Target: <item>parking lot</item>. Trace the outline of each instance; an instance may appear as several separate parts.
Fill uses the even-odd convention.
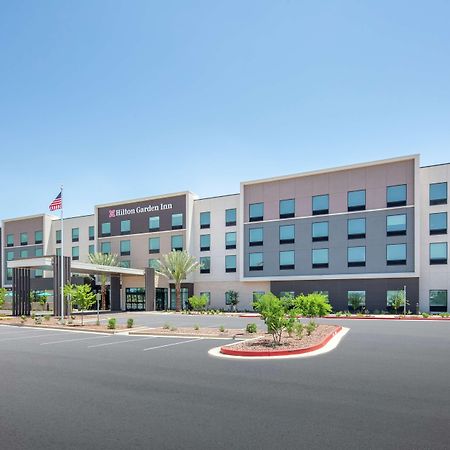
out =
[[[347,321],[343,319],[331,322],[350,327],[350,331],[333,352],[317,357],[276,361],[243,361],[219,359],[208,355],[208,349],[231,341],[195,338],[113,335],[0,326],[0,447],[11,449],[88,449],[97,448],[226,449],[294,448],[317,449],[327,448],[340,449],[448,449],[450,405],[450,323],[429,322]],[[134,316],[138,325],[159,326],[167,322],[179,327],[196,324],[234,328],[259,320],[217,316],[196,317],[180,315],[146,314]],[[130,315],[122,314],[119,321],[125,320]]]

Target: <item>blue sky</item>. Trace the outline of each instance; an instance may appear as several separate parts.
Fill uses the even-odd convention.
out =
[[[93,204],[186,190],[205,196],[237,192],[241,181],[421,152],[423,165],[450,162],[450,1],[307,1],[295,0],[152,1],[148,0],[12,1],[0,0],[0,123],[1,185],[0,219],[45,212],[62,182],[65,187],[65,215],[93,213]]]

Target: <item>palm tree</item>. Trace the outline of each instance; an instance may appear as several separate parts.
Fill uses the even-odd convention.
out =
[[[89,259],[90,263],[98,265],[109,266],[116,267],[120,265],[120,261],[118,259],[118,255],[114,254],[94,253],[89,255]],[[106,308],[106,289],[107,275],[103,273],[100,276],[101,291],[102,301],[102,309],[105,310]]]
[[[196,259],[185,250],[183,251],[178,251],[172,250],[169,254],[163,255],[155,271],[156,273],[165,277],[170,280],[173,280],[175,284],[176,296],[176,310],[178,313],[181,309],[181,284],[187,277],[191,273],[199,269],[201,265]]]

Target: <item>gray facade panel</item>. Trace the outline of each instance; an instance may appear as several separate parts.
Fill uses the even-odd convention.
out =
[[[244,277],[295,276],[313,276],[320,275],[343,274],[384,273],[414,272],[414,208],[395,208],[387,210],[363,212],[328,216],[327,215],[298,219],[264,222],[248,224],[244,225]],[[407,214],[407,236],[386,236],[386,216],[395,214]],[[407,243],[407,265],[386,265],[386,244]],[[347,248],[359,246],[366,246],[366,267],[347,267]],[[349,219],[366,218],[366,239],[348,239],[347,232],[347,223]],[[312,249],[329,248],[329,268],[312,268]],[[328,221],[329,225],[329,236],[328,241],[312,242],[312,223]],[[279,251],[295,250],[295,269],[287,270],[279,270]],[[295,244],[279,244],[279,225],[288,225],[295,224]],[[264,263],[263,270],[249,271],[249,254],[253,252],[262,252],[264,256]],[[264,241],[262,246],[249,246],[249,229],[263,227]]]

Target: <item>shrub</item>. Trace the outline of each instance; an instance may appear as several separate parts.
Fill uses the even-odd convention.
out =
[[[40,316],[35,316],[34,320],[35,322],[35,324],[41,324],[42,322],[42,317]]]
[[[222,324],[219,328],[220,333],[221,332],[225,332],[225,328]]]
[[[127,321],[127,328],[133,328],[134,324],[134,320],[133,318],[129,318]]]
[[[233,311],[235,311],[237,310],[237,306],[239,302],[239,294],[238,292],[233,290],[230,290],[225,293],[226,297],[227,300]]]
[[[112,318],[108,319],[108,321],[107,328],[110,329],[116,329],[116,322],[117,322],[116,318]]]
[[[24,323],[26,322],[28,318],[26,317],[28,316],[23,315],[21,317],[20,315],[21,322]]]
[[[48,314],[44,316],[44,320],[46,321],[50,321],[50,314],[49,316]]]
[[[197,331],[198,331],[200,327],[198,326],[200,325],[196,324],[194,326],[194,330]]]
[[[343,312],[341,311],[337,311],[335,314],[336,317],[341,317],[343,314]]]
[[[170,329],[170,331],[175,331],[178,329],[174,326],[171,326]]]
[[[440,312],[440,317],[445,318],[446,318],[450,317],[450,313],[446,312],[442,312],[441,314]]]
[[[318,326],[317,323],[312,320],[311,321],[310,320],[306,326],[306,331],[308,336],[309,336],[316,330]]]
[[[198,296],[194,295],[188,299],[189,304],[194,311],[202,311],[206,306],[208,302],[208,298],[207,295],[203,294],[204,295]]]
[[[302,339],[305,326],[304,328],[304,326],[301,322],[297,321],[294,326],[294,332],[296,335],[298,339]]]
[[[36,316],[34,312],[32,312],[31,315],[31,319],[34,320]]]
[[[332,308],[326,295],[318,292],[316,292],[306,295],[301,294],[293,300],[291,300],[293,308],[297,309],[302,316],[309,317],[322,317],[326,315],[331,313]]]
[[[429,315],[431,314],[424,312],[421,314],[423,318],[427,318],[431,316]]]
[[[359,311],[361,307],[362,309],[363,303],[363,296],[361,293],[355,292],[351,292],[353,293],[349,294],[349,298],[348,300],[354,312]]]
[[[171,325],[170,324],[166,322],[165,324],[164,322],[163,329],[170,329],[171,327]]]
[[[257,325],[254,323],[248,323],[246,327],[246,332],[252,334],[257,332]]]

